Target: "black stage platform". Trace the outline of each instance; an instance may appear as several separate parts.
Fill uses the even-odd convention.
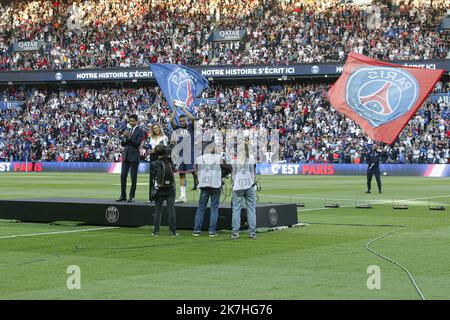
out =
[[[92,225],[136,227],[153,224],[154,205],[146,202],[138,202],[130,203],[122,202],[118,203],[113,200],[97,199],[88,199],[51,198],[47,199],[28,199],[0,200],[0,219],[13,219],[25,222],[43,222],[48,223],[58,221],[74,221]],[[256,208],[257,228],[285,226],[290,226],[298,223],[297,210],[296,204],[259,203]],[[192,229],[197,208],[197,204],[176,204],[177,229]],[[232,213],[230,203],[220,204],[217,229],[231,229]],[[205,212],[203,228],[206,231],[209,224],[209,206]],[[164,206],[161,225],[168,225],[168,217]]]

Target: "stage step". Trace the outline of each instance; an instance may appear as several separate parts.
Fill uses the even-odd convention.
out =
[[[57,221],[72,221],[81,222],[92,225],[136,227],[153,224],[154,205],[146,202],[136,202],[132,203],[122,202],[118,203],[113,200],[101,199],[57,198],[47,199],[28,199],[0,200],[0,219],[13,219],[25,222],[38,222],[51,223]],[[290,226],[298,224],[297,207],[295,203],[290,204],[258,203],[256,207],[257,228],[285,226]],[[189,203],[185,204],[176,204],[177,229],[192,229],[197,208],[197,203]],[[219,215],[217,229],[231,229],[232,213],[230,203],[219,205]],[[203,229],[207,231],[209,224],[210,207],[205,210]],[[165,207],[160,221],[162,225],[168,225],[168,219]],[[244,225],[246,219],[241,219]],[[245,213],[240,215],[245,218]]]

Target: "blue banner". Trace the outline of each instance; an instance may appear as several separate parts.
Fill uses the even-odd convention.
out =
[[[234,42],[243,41],[247,34],[246,30],[242,29],[243,30],[227,30],[213,31],[209,37],[208,38],[208,42]]]
[[[23,101],[0,101],[0,110],[11,109],[19,109],[26,103]]]
[[[449,104],[450,102],[450,93],[434,93],[436,94],[431,94],[429,98],[432,103],[436,103],[444,102],[447,104]]]
[[[43,47],[46,43],[42,41],[21,41],[19,42],[13,42],[10,46],[8,50],[8,52],[27,52],[40,51],[41,54],[43,54]]]
[[[205,104],[210,105],[217,105],[217,100],[214,98],[202,98],[200,99],[195,99],[195,105],[197,106]]]
[[[185,106],[192,114],[195,100],[208,85],[208,80],[195,70],[184,66],[169,64],[152,64],[150,67],[156,80],[162,91],[166,99],[171,110],[173,111],[175,102]],[[182,112],[180,109],[177,113],[177,118]]]

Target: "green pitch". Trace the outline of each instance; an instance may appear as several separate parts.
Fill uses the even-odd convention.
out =
[[[307,205],[299,210],[299,221],[308,222],[309,226],[273,232],[259,232],[257,240],[249,240],[244,232],[239,240],[231,240],[229,231],[219,231],[219,237],[211,239],[204,234],[198,238],[191,237],[191,230],[180,230],[180,237],[171,239],[163,226],[161,237],[155,238],[150,237],[151,227],[102,229],[94,226],[78,226],[68,223],[56,225],[25,223],[0,220],[0,299],[295,299],[421,299],[404,270],[364,249],[366,243],[388,232],[408,227],[372,243],[371,248],[402,265],[409,270],[426,299],[450,299],[450,257],[449,253],[450,229],[450,179],[406,177],[383,177],[383,194],[365,194],[365,177],[265,176],[260,178],[262,185],[259,202],[303,202]],[[82,197],[116,199],[119,195],[119,176],[104,174],[2,174],[0,176],[0,199],[47,197]],[[80,266],[81,290],[69,290],[66,285],[69,275],[66,270],[73,265]],[[380,289],[368,290],[368,267],[374,265],[380,268]],[[137,200],[145,200],[148,191],[147,176],[139,176]],[[392,200],[409,204],[409,210],[392,210]],[[371,203],[374,209],[355,209],[356,200],[360,203]],[[428,211],[430,205],[447,205],[447,211]],[[325,197],[328,203],[340,203],[339,209],[324,209]],[[194,202],[198,197],[197,191],[189,191],[189,199]]]

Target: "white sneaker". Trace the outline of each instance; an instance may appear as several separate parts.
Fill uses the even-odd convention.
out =
[[[186,203],[187,201],[188,200],[184,197],[181,197],[177,199],[176,198],[175,203]]]

